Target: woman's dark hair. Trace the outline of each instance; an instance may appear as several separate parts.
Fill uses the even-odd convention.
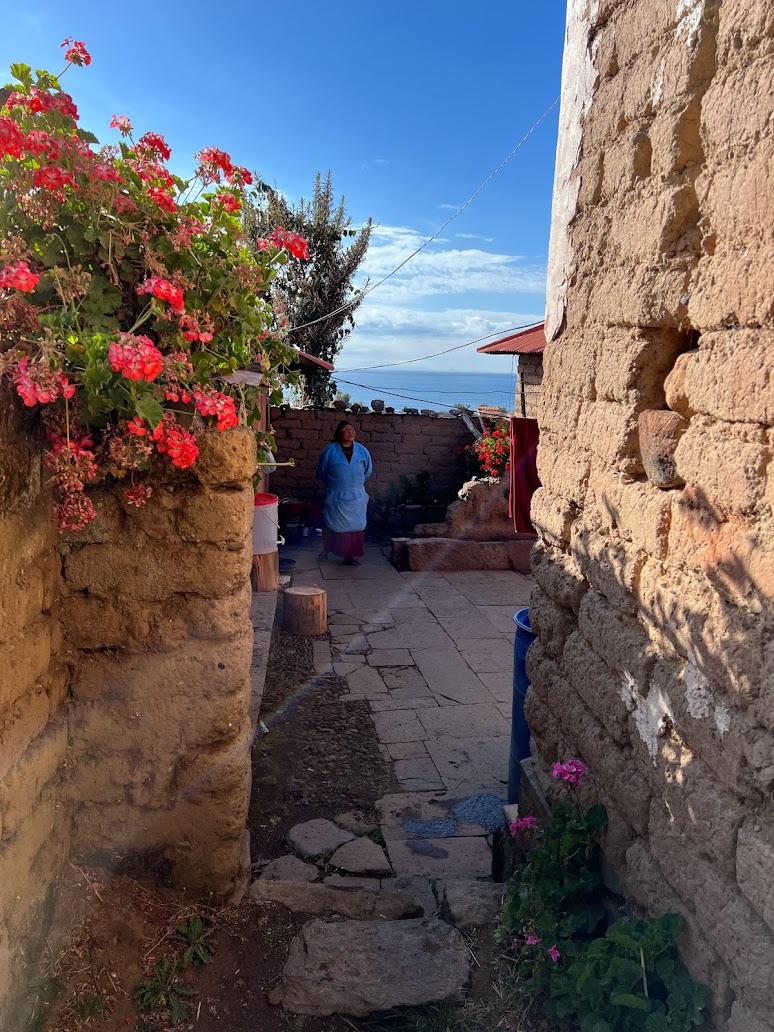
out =
[[[341,420],[338,424],[335,430],[333,437],[333,441],[339,442],[340,440],[341,431],[346,427],[350,427],[354,430],[355,429],[353,425],[350,421],[345,420]]]

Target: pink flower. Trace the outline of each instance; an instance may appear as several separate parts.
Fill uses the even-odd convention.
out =
[[[552,961],[556,963],[561,955],[555,944],[547,949],[547,954],[551,957]]]
[[[534,934],[530,934],[525,938],[526,945],[530,946],[534,946],[540,943],[543,940]]]
[[[110,128],[117,128],[123,136],[131,133],[133,127],[127,116],[121,115],[113,115],[110,124]]]
[[[32,292],[37,286],[41,277],[36,273],[32,272],[26,262],[21,261],[13,265],[8,266],[0,271],[0,288],[9,289],[15,289],[24,292]]]
[[[33,407],[37,404],[48,404],[57,400],[60,396],[69,399],[74,396],[76,388],[61,371],[50,369],[43,365],[30,362],[30,358],[25,356],[17,364],[13,372],[14,380],[17,392],[27,407]]]
[[[113,370],[120,373],[129,380],[136,381],[143,380],[149,382],[153,381],[163,369],[163,355],[148,337],[123,334],[120,343],[114,342],[109,345],[108,359]]]
[[[54,507],[54,511],[57,516],[60,532],[67,531],[77,531],[83,528],[95,518],[96,512],[92,503],[83,493],[78,491],[66,494],[60,503]]]
[[[563,763],[555,763],[552,773],[553,778],[560,778],[575,786],[579,784],[582,777],[588,770],[587,766],[581,761],[577,759],[572,759]]]
[[[128,504],[138,507],[142,506],[152,494],[153,490],[149,485],[139,484],[132,488],[124,490],[124,495]]]
[[[512,837],[515,838],[518,831],[530,828],[534,826],[536,822],[536,818],[532,816],[521,818],[517,818],[509,827]]]
[[[197,411],[204,416],[217,416],[217,430],[221,432],[238,424],[238,419],[234,401],[230,397],[209,388],[195,390],[194,397]]]
[[[90,65],[92,59],[83,42],[74,40],[68,36],[61,45],[62,48],[67,48],[65,54],[65,58],[68,63],[78,66],[86,66]]]

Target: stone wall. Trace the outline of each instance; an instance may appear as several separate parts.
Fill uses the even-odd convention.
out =
[[[591,791],[609,807],[610,824],[604,845],[612,876],[651,913],[674,909],[685,915],[684,955],[694,975],[712,987],[714,1025],[739,1032],[769,1032],[774,1026],[774,683],[772,676],[774,613],[774,477],[770,474],[774,440],[773,169],[774,9],[768,0],[608,0],[596,5],[570,0],[551,241],[539,470],[543,487],[535,496],[531,515],[541,537],[534,553],[532,619],[540,638],[530,651],[528,715],[544,769],[557,758],[577,753],[591,767]]]
[[[52,498],[41,488],[41,445],[32,420],[4,397],[0,406],[0,885],[0,1028],[21,1028],[29,1005],[28,978],[50,921],[58,874],[68,858],[176,886],[190,898],[221,901],[237,897],[248,883],[249,859],[246,820],[250,789],[250,665],[252,657],[249,574],[251,562],[252,476],[256,462],[254,434],[244,429],[199,435],[200,456],[192,470],[181,473],[160,462],[151,499],[139,510],[126,505],[120,485],[90,491],[99,516],[83,531],[60,538],[51,513]]]
[[[62,786],[68,740],[65,710],[68,676],[59,617],[60,565],[57,553],[57,532],[51,513],[52,500],[43,487],[40,444],[32,421],[3,390],[0,394],[0,1029],[22,1028],[19,990],[35,967],[50,924],[54,886],[68,848],[68,828]]]
[[[429,473],[429,491],[441,500],[452,500],[466,478],[465,465],[458,451],[472,442],[472,436],[462,420],[418,415],[341,413],[335,410],[273,409],[270,415],[277,444],[275,457],[280,461],[295,460],[296,468],[280,468],[268,478],[268,490],[282,497],[294,497],[300,500],[322,500],[324,488],[315,475],[320,452],[331,442],[336,425],[343,417],[351,422],[357,431],[356,440],[367,448],[372,456],[374,472],[366,486],[372,502],[386,498],[390,493],[401,491],[401,474],[414,483],[418,473]]]
[[[543,353],[519,355],[517,382],[514,412],[523,418],[538,419],[539,402],[543,377]]]

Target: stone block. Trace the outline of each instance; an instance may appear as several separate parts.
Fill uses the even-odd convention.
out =
[[[589,449],[606,466],[631,476],[637,476],[643,471],[638,446],[638,416],[639,406],[633,402],[626,403],[596,400],[584,403],[579,420],[577,433],[580,439],[586,441]]]
[[[177,594],[204,594],[216,598],[232,594],[241,588],[249,577],[252,550],[246,546],[236,551],[211,545],[203,546],[150,542],[146,539],[133,547],[128,542],[87,545],[71,552],[65,559],[65,575],[68,589],[75,591],[88,591],[98,597],[164,601]]]
[[[650,630],[654,640],[665,639],[682,658],[691,660],[707,679],[718,686],[735,704],[744,703],[757,697],[764,682],[762,660],[768,640],[759,617],[726,603],[710,581],[699,572],[648,562],[643,568],[639,585],[639,616]]]
[[[628,671],[638,684],[644,685],[648,682],[655,662],[656,652],[646,631],[635,617],[622,612],[614,606],[599,591],[591,590],[583,596],[578,615],[578,625],[583,635],[595,651],[610,666],[620,673]]]
[[[774,828],[767,822],[755,817],[748,817],[739,829],[736,851],[736,874],[739,887],[769,928],[774,932],[774,886],[771,875],[774,870]]]
[[[529,609],[531,626],[537,633],[546,652],[555,659],[559,659],[567,639],[577,625],[574,614],[569,610],[557,604],[537,585],[532,592]]]
[[[588,643],[580,631],[574,631],[567,639],[561,659],[561,664],[568,680],[592,712],[602,723],[612,738],[620,745],[628,744],[628,709],[621,691],[622,673],[610,668]]]
[[[248,482],[244,487],[207,492],[199,491],[190,496],[180,505],[177,520],[178,533],[183,541],[208,543],[241,549],[246,547],[252,526],[254,505],[252,484]]]
[[[772,1012],[759,1010],[755,1013],[735,1000],[731,1006],[730,1017],[728,1025],[728,1032],[774,1032],[774,1024],[769,1020]]]
[[[652,485],[635,481],[626,481],[611,475],[596,474],[591,478],[584,518],[591,528],[619,536],[637,548],[656,558],[665,558],[667,553],[667,542],[670,525],[672,498]]]
[[[197,443],[199,447],[199,455],[192,471],[201,484],[208,486],[244,485],[252,479],[256,469],[256,442],[254,432],[247,427],[236,427],[222,433],[215,431],[205,431],[197,435]]]
[[[399,876],[421,876],[435,878],[490,879],[492,872],[491,850],[485,837],[393,839],[386,832],[385,837],[390,860],[394,869]]]
[[[410,571],[432,570],[441,571],[474,570],[506,570],[510,568],[510,564],[507,546],[502,542],[487,542],[463,540],[423,538],[407,542],[407,550]]]
[[[459,932],[434,917],[401,921],[341,922],[329,924],[316,920],[308,923],[292,943],[283,971],[278,1000],[292,1013],[319,1015],[345,1014],[362,1016],[400,1006],[415,1006],[459,998],[469,978],[467,949]]]
[[[673,399],[685,396],[687,407],[682,412],[693,411],[733,423],[755,422],[774,427],[774,379],[770,372],[770,356],[774,347],[774,329],[739,329],[704,333],[701,338],[699,349],[683,359],[684,365],[675,379]]]
[[[711,990],[710,1011],[716,1025],[721,1028],[728,1015],[733,995],[729,980],[729,971],[709,944],[691,909],[679,895],[671,888],[656,860],[643,841],[637,840],[628,849],[626,855],[626,889],[651,916],[659,916],[665,913],[678,913],[685,921],[678,944],[681,956],[692,977],[700,983],[708,986]]]
[[[505,890],[503,885],[473,880],[447,880],[444,884],[444,904],[455,927],[463,931],[494,925],[499,917]]]
[[[611,604],[625,612],[636,613],[637,601],[641,574],[646,562],[646,555],[631,547],[590,530],[584,519],[580,517],[573,525],[572,551],[582,575],[589,584],[606,597]]]
[[[260,879],[253,884],[250,893],[255,900],[281,904],[292,912],[312,915],[321,914],[335,914],[360,921],[398,921],[419,916],[422,909],[412,895],[396,892],[387,893],[365,887],[359,888],[336,885],[295,881],[265,880]]]
[[[753,513],[762,497],[765,484],[766,469],[772,455],[762,428],[750,424],[736,425],[716,422],[710,417],[696,415],[676,448],[675,462],[678,475],[704,498],[706,506],[722,516]]]
[[[44,729],[49,719],[50,707],[48,696],[41,687],[35,686],[4,709],[0,716],[0,779],[3,779],[24,754],[30,744]]]
[[[43,792],[47,787],[56,783],[63,772],[67,749],[67,727],[63,719],[59,719],[49,723],[43,731],[32,742],[17,762],[0,782],[0,843],[7,841],[24,829],[24,825],[34,811]]]
[[[667,489],[680,486],[685,482],[677,471],[675,452],[680,441],[688,426],[688,422],[676,412],[665,410],[646,410],[639,413],[638,426],[640,452],[646,476],[651,484],[661,489]]]
[[[577,512],[576,508],[566,499],[551,494],[545,487],[541,487],[534,493],[531,503],[530,518],[541,538],[556,546],[563,547],[570,542],[572,524]]]
[[[651,329],[608,327],[599,336],[596,353],[594,384],[598,398],[610,402],[636,402],[640,407],[657,408],[664,404],[664,377],[671,368],[682,347],[682,336],[673,328],[666,326]]]
[[[537,584],[558,604],[577,613],[582,598],[589,585],[573,556],[538,541],[532,550],[530,559],[532,574]]]

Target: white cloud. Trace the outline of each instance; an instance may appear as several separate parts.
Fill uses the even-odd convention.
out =
[[[523,256],[494,253],[473,247],[441,247],[441,241],[435,241],[414,257],[378,289],[379,301],[403,302],[423,298],[478,292],[488,294],[542,294],[545,288],[545,267],[541,265],[523,265]],[[414,230],[404,227],[379,226],[374,228],[368,252],[361,271],[375,282],[390,273],[423,244],[426,238]]]
[[[523,256],[511,255],[439,239],[414,256],[398,272],[368,295],[355,313],[356,327],[336,363],[341,370],[422,357],[482,338],[495,339],[515,328],[542,321],[545,283],[545,266],[526,261]],[[412,228],[400,226],[378,226],[373,229],[370,246],[360,276],[361,286],[367,274],[372,284],[386,276],[423,244],[427,238]],[[475,344],[417,365],[417,370],[433,368],[485,372],[503,371],[511,359],[477,355]],[[473,240],[491,242],[473,234],[456,234],[460,241]],[[519,295],[525,300],[518,308],[512,301]]]

